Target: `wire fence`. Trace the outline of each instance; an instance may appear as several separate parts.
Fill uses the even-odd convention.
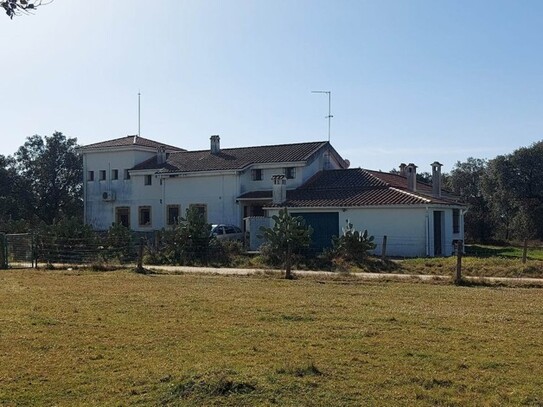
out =
[[[235,256],[246,256],[248,249],[247,242],[220,241],[216,239],[206,240],[190,239],[181,243],[158,232],[146,234],[131,233],[121,238],[114,238],[106,233],[96,233],[80,237],[73,237],[51,234],[34,234],[30,233],[16,234],[0,234],[0,268],[28,268],[47,265],[71,265],[84,266],[100,264],[111,264],[118,265],[135,264],[144,260],[146,265],[160,264],[169,265],[213,265],[226,267],[239,265]],[[462,244],[460,249],[464,258],[485,259],[516,259],[521,264],[534,261],[543,261],[543,247],[540,242],[525,241],[513,246],[468,244]],[[374,259],[390,260],[434,257],[435,253],[430,253],[432,248],[422,239],[399,236],[377,236],[374,239],[375,249],[370,252]],[[326,257],[322,250],[310,249],[296,254],[300,257],[317,259]],[[443,256],[455,256],[457,252],[454,245],[441,248]],[[319,262],[312,262],[317,266]]]

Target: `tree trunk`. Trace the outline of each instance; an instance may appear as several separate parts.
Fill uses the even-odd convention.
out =
[[[293,279],[293,276],[291,270],[291,246],[290,241],[287,246],[286,260],[285,263],[285,278],[288,279]]]

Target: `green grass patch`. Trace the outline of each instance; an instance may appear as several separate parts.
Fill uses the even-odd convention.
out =
[[[438,285],[403,282],[367,282],[340,275],[333,279],[301,278],[293,282],[266,275],[243,277],[204,275],[142,275],[130,271],[94,272],[78,270],[69,271],[7,270],[0,273],[0,405],[116,406],[120,405],[209,406],[311,405],[316,406],[374,405],[424,406],[447,405],[541,405],[543,401],[543,297],[541,289]]]

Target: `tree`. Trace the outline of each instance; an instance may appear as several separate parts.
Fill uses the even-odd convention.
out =
[[[0,6],[4,9],[6,13],[11,19],[15,16],[22,14],[26,14],[34,10],[38,7],[49,3],[53,0],[48,1],[40,0],[0,0]]]
[[[37,135],[29,137],[23,146],[14,155],[14,167],[20,179],[19,203],[25,212],[25,217],[29,220],[34,221],[38,220],[50,224],[68,216],[82,217],[82,160],[77,151],[77,138],[66,138],[61,132],[56,132],[51,136],[42,137]]]
[[[13,165],[13,160],[0,155],[0,219],[5,222],[19,218],[19,206],[17,201],[16,186],[18,183],[18,177]]]
[[[260,227],[262,235],[270,246],[271,251],[277,256],[282,259],[285,269],[285,279],[292,279],[293,277],[291,270],[293,253],[298,252],[305,248],[308,248],[311,242],[311,235],[314,229],[305,225],[303,217],[292,217],[285,208],[279,210],[279,214],[272,217],[274,224],[272,228]]]
[[[446,179],[446,185],[452,192],[461,197],[464,202],[468,205],[468,211],[465,218],[465,232],[467,238],[476,241],[487,241],[492,237],[494,229],[493,220],[488,199],[483,192],[482,184],[487,165],[487,160],[470,157],[464,162],[458,161],[449,175]]]
[[[486,195],[492,198],[492,207],[494,215],[499,219],[503,219],[502,226],[505,226],[506,237],[512,236],[520,239],[536,237],[543,238],[543,140],[528,147],[519,148],[511,154],[499,156],[490,161],[484,184]]]

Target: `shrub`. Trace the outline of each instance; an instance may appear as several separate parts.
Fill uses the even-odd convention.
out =
[[[329,256],[331,256],[332,260],[344,264],[344,262],[353,262],[357,264],[361,264],[367,259],[369,252],[375,248],[374,237],[369,235],[367,230],[360,232],[355,229],[352,223],[347,220],[347,224],[343,229],[343,235],[338,238],[334,236],[332,240],[332,247],[329,252]]]

